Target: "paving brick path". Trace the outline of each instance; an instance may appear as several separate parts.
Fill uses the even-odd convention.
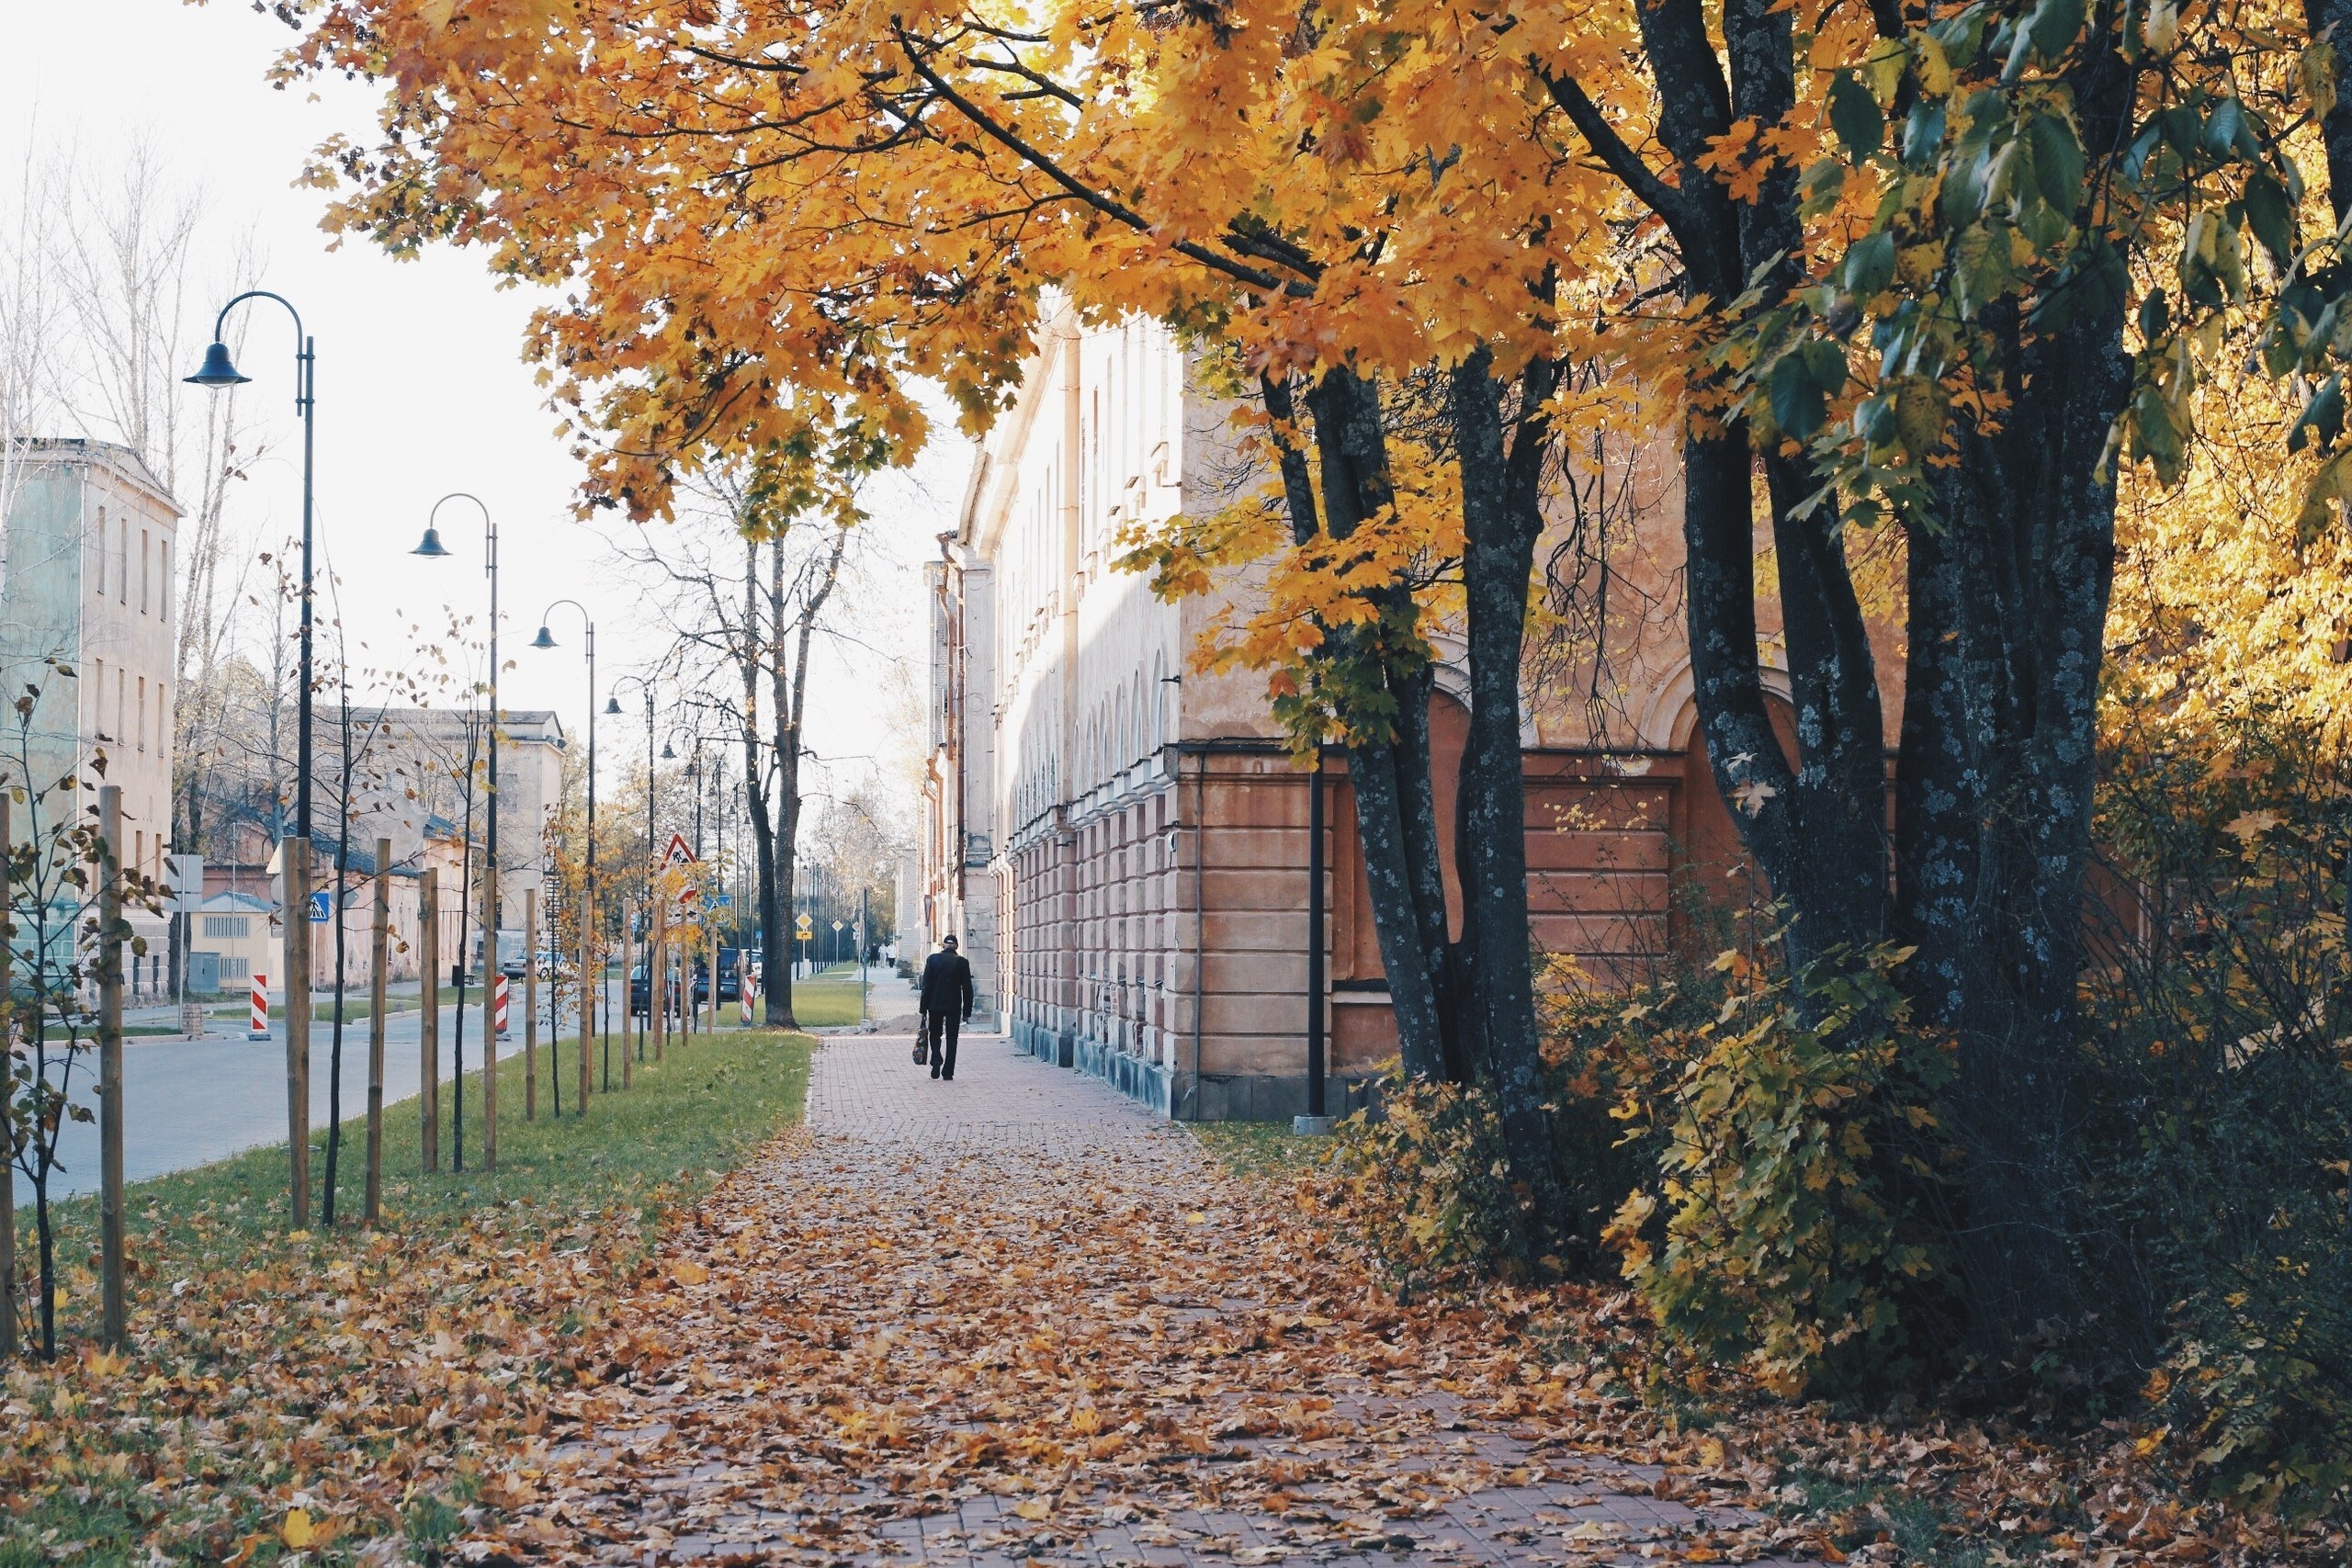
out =
[[[559,1455],[575,1473],[557,1517],[605,1545],[578,1554],[616,1563],[707,1561],[1181,1568],[1192,1564],[1580,1563],[1758,1560],[1744,1487],[1580,1452],[1552,1430],[1477,1416],[1416,1373],[1382,1380],[1321,1369],[1279,1326],[1285,1303],[1255,1297],[1246,1206],[1187,1131],[1147,1114],[1096,1080],[1014,1054],[1000,1037],[967,1038],[956,1081],[935,1081],[912,1065],[904,1035],[828,1040],[816,1054],[808,1104],[811,1142],[769,1159],[735,1213],[774,1217],[709,1220],[723,1235],[769,1224],[876,1248],[851,1266],[734,1280],[703,1348],[628,1397],[627,1418]],[[1002,1366],[1007,1338],[977,1344],[956,1303],[1023,1257],[1045,1262],[1032,1321],[1043,1328],[1093,1314],[1087,1386],[1134,1388],[1143,1404],[1190,1411],[1212,1442],[1062,1493],[1048,1514],[970,1471],[830,1467],[762,1421],[755,1395],[714,1410],[708,1389],[771,1382],[785,1337],[760,1326],[797,1314],[832,1314],[840,1323],[887,1323],[888,1381],[842,1393],[932,1423],[915,1445],[935,1454],[1008,1414],[967,1388],[957,1367]],[[1233,1295],[1153,1293],[1147,1253],[1171,1245],[1216,1255]],[[910,1400],[903,1369],[929,1365],[939,1384]],[[1201,1347],[1238,1324],[1257,1324],[1244,1343]]]

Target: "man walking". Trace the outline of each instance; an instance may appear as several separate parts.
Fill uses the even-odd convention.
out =
[[[927,1042],[932,1077],[954,1079],[959,1021],[969,1021],[977,998],[968,962],[959,953],[957,939],[952,934],[941,938],[941,950],[927,958],[922,976],[919,1001],[922,1013],[922,1042]]]

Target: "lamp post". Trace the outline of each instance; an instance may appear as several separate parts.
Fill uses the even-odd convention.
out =
[[[308,1225],[309,1077],[311,949],[308,907],[312,788],[312,745],[315,388],[315,346],[292,302],[269,290],[248,290],[231,299],[217,314],[214,337],[198,371],[185,380],[219,392],[251,381],[235,367],[223,337],[229,312],[250,299],[269,299],[286,308],[293,321],[296,338],[296,406],[303,423],[296,807],[296,833],[300,854],[283,859],[287,877],[286,948],[293,967],[287,978],[287,1036],[292,1224],[299,1230]]]
[[[299,723],[296,795],[296,830],[307,844],[311,830],[312,758],[311,709],[313,629],[313,559],[315,387],[315,343],[304,331],[299,312],[284,297],[266,290],[248,290],[230,299],[218,314],[214,337],[198,371],[184,380],[219,392],[251,381],[234,367],[222,335],[229,313],[244,301],[266,298],[283,306],[293,319],[297,339],[296,371],[296,407],[303,422],[300,589],[299,644]]]
[[[617,682],[605,709],[607,716],[618,716],[621,713],[617,694],[620,686],[633,684],[641,690],[645,698],[647,745],[646,787],[647,899],[644,912],[650,935],[655,858],[656,776],[654,750],[656,736],[655,694],[652,680],[645,676],[624,676]],[[655,983],[649,949],[647,963],[649,986],[649,1017],[653,999]],[[639,1060],[643,1054],[643,1026],[639,1028],[638,1045]],[[625,987],[630,982],[624,976]]]
[[[482,513],[486,545],[486,575],[490,581],[488,754],[485,795],[484,917],[485,922],[485,1002],[495,988],[489,973],[498,966],[497,938],[500,918],[500,877],[497,845],[498,803],[497,797],[499,734],[497,629],[497,532],[487,504],[469,492],[451,492],[434,503],[423,538],[412,553],[428,559],[447,558],[452,554],[441,543],[435,525],[439,509],[452,500],[471,501]],[[463,1016],[467,973],[466,928],[470,889],[461,877],[458,962],[457,967],[458,1015],[455,1038],[455,1168],[462,1168],[463,1128]],[[486,1041],[496,1031],[495,1009],[485,1005],[484,1033]],[[485,1045],[486,1063],[492,1047]]]
[[[471,502],[482,513],[485,534],[485,574],[490,583],[490,615],[488,626],[489,699],[489,740],[486,780],[485,880],[486,971],[500,964],[497,944],[503,919],[503,899],[498,854],[498,755],[501,718],[498,698],[498,591],[499,570],[497,529],[487,504],[469,492],[450,492],[434,504],[424,537],[413,554],[430,559],[447,558],[452,554],[442,544],[434,523],[441,507],[455,499]]]
[[[569,598],[552,602],[543,613],[542,622],[530,647],[543,651],[558,647],[546,622],[555,609],[568,604],[581,614],[585,631],[585,652],[589,686],[587,744],[587,832],[581,923],[582,959],[581,1002],[583,1032],[582,1042],[582,1083],[585,1085],[587,1039],[594,1033],[594,992],[591,987],[592,955],[597,951],[592,926],[596,911],[596,727],[594,623],[583,605]],[[609,1050],[604,1070],[605,1089],[609,1091]],[[578,1112],[584,1117],[584,1096]]]

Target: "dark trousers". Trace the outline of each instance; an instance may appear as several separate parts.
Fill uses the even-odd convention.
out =
[[[955,1071],[959,1024],[958,1015],[952,1011],[927,1013],[924,1017],[924,1026],[929,1045],[929,1059],[932,1066],[946,1078],[952,1078]]]

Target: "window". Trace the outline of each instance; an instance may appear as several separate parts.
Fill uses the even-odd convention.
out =
[[[174,581],[171,567],[171,544],[167,537],[160,543],[160,615],[168,619],[172,614]]]
[[[104,662],[102,659],[94,660],[93,671],[95,680],[92,689],[92,723],[95,729],[101,735],[106,733],[105,716],[103,700],[105,694]]]
[[[247,938],[250,931],[250,917],[243,915],[220,915],[209,914],[203,917],[203,935],[208,938],[232,939]]]
[[[136,709],[135,743],[137,750],[143,751],[147,749],[147,682],[144,676],[138,678],[136,688],[137,705]]]
[[[134,852],[130,862],[131,869],[143,871],[146,862],[145,836],[142,829],[134,831]]]
[[[117,671],[115,720],[113,729],[109,733],[119,741],[129,712],[127,677],[124,671],[119,666]]]
[[[96,563],[95,592],[97,597],[102,599],[106,591],[107,574],[106,570],[107,550],[106,526],[107,517],[105,507],[99,507],[97,513],[97,520],[95,536]]]
[[[128,520],[119,520],[118,526],[119,557],[117,570],[118,603],[128,604],[129,558]]]
[[[150,613],[151,576],[150,531],[142,527],[141,537],[140,575],[141,581],[140,613],[143,615]]]
[[[244,980],[250,978],[249,959],[243,957],[222,957],[218,967],[218,975],[223,979]]]

